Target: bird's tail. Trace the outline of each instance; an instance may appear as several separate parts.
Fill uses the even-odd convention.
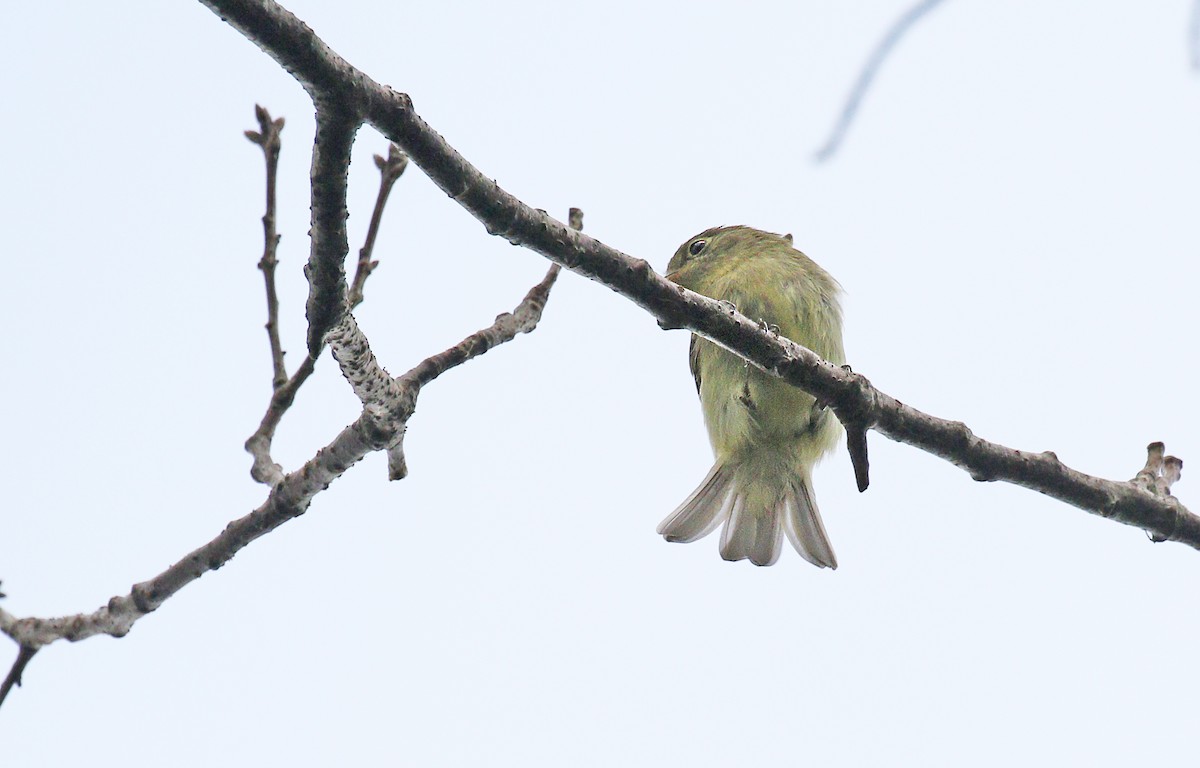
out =
[[[759,566],[771,565],[778,559],[784,535],[807,562],[822,567],[837,568],[837,563],[816,505],[809,473],[779,472],[763,474],[744,464],[718,462],[692,494],[658,526],[657,531],[671,542],[692,542],[704,537],[724,522],[720,547],[722,558],[733,561],[747,559]]]

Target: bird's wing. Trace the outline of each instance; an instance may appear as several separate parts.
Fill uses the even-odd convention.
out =
[[[701,386],[701,373],[699,363],[699,349],[700,337],[693,334],[691,337],[689,349],[689,365],[695,381],[697,392],[699,395]]]

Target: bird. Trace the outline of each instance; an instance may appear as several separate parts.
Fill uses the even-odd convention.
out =
[[[837,418],[810,394],[758,368],[716,344],[693,333],[688,357],[716,461],[701,483],[656,529],[669,542],[694,542],[723,525],[719,552],[726,561],[748,560],[759,567],[777,562],[785,536],[802,558],[819,567],[837,568],[837,561],[817,507],[812,482],[812,467],[837,445],[842,430]],[[840,286],[825,270],[793,246],[792,235],[779,235],[740,225],[710,228],[680,244],[668,265],[666,279],[691,290],[734,306],[745,316],[763,323],[836,365],[844,364]]]

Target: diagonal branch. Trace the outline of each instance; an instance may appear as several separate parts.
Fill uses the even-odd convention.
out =
[[[1104,517],[1146,529],[1154,535],[1200,548],[1200,521],[1172,497],[1160,497],[1131,484],[1092,477],[1066,467],[1051,453],[1035,454],[1012,449],[977,438],[965,425],[922,413],[875,389],[865,377],[836,367],[725,306],[665,281],[643,260],[634,259],[578,232],[515,198],[473,167],[416,113],[409,96],[380,85],[342,59],[291,13],[269,0],[201,0],[279,62],[309,90],[318,104],[336,102],[344,110],[354,110],[396,144],[438,185],[496,235],[529,248],[570,269],[609,286],[655,315],[664,328],[685,328],[706,337],[833,406],[840,419],[858,429],[872,428],[895,440],[916,446],[956,464],[980,480],[1002,480],[1027,487]]]
[[[0,702],[19,681],[24,668],[41,647],[61,639],[76,641],[97,635],[124,636],[141,617],[154,611],[182,588],[226,563],[251,542],[306,512],[313,498],[370,452],[387,449],[393,478],[403,475],[403,455],[399,445],[421,387],[448,369],[535,328],[560,267],[552,265],[545,279],[531,290],[513,312],[500,315],[493,325],[414,369],[414,374],[395,381],[379,366],[348,308],[344,263],[347,252],[347,178],[354,135],[362,123],[362,113],[335,93],[317,86],[326,81],[318,76],[309,87],[318,113],[311,171],[311,250],[305,273],[309,280],[309,356],[291,379],[284,380],[283,353],[278,341],[277,322],[268,324],[272,345],[274,395],[265,418],[246,446],[255,456],[255,477],[273,486],[264,505],[228,525],[219,535],[149,580],[135,585],[129,594],[114,597],[93,613],[54,618],[16,617],[0,608],[0,630],[20,645],[18,658],[0,689]],[[275,427],[313,367],[317,355],[327,342],[364,407],[359,418],[299,469],[286,475],[270,459],[269,450]],[[263,147],[268,167],[268,206],[264,221],[263,271],[268,293],[269,318],[277,321],[278,306],[273,277],[275,263],[274,182],[282,120],[272,121],[265,110],[257,109],[262,133],[247,132],[248,138]],[[360,259],[361,284],[372,267],[370,252],[388,190],[405,165],[397,149],[380,166],[384,177],[372,231]],[[573,226],[581,227],[582,213],[571,209]],[[308,29],[288,14],[289,29]],[[318,40],[318,48],[301,54],[330,54]],[[273,8],[269,3],[247,3],[261,10]]]
[[[848,132],[866,94],[887,58],[900,40],[914,25],[938,6],[943,0],[921,0],[897,19],[872,52],[850,91],[842,110],[824,145],[814,154],[815,162],[821,163],[827,161],[837,151]]]
[[[428,358],[403,375],[393,380],[383,370],[371,352],[368,343],[351,314],[347,313],[326,338],[345,376],[366,409],[373,408],[382,413],[395,412],[412,413],[421,389],[446,371],[536,328],[560,269],[559,265],[553,263],[542,281],[532,288],[512,312],[499,315],[491,326],[470,335],[453,347]],[[400,480],[407,476],[407,466],[403,448],[405,430],[403,426],[387,449],[389,480]],[[583,211],[573,207],[568,213],[572,229],[582,230]]]
[[[514,311],[498,316],[492,326],[470,335],[454,347],[427,359],[400,377],[400,381],[413,384],[419,388],[432,381],[450,369],[484,353],[493,347],[513,339],[516,335],[533,331],[539,321],[550,292],[560,272],[559,264],[552,264],[543,279],[529,291]],[[578,231],[582,229],[582,211],[577,208],[571,208],[572,228]]]
[[[287,475],[273,487],[263,505],[249,514],[230,523],[211,541],[190,553],[150,580],[134,585],[129,594],[111,598],[106,605],[91,613],[57,618],[17,618],[0,608],[0,630],[21,645],[35,650],[60,639],[76,641],[103,634],[119,637],[126,635],[137,620],[155,610],[174,594],[206,573],[218,569],[251,542],[307,511],[312,498],[370,452],[383,449],[393,437],[399,424],[381,421],[365,412],[299,469]]]
[[[483,354],[492,348],[515,338],[518,334],[532,332],[539,321],[550,291],[559,273],[559,265],[553,264],[542,280],[531,289],[513,312],[499,315],[491,326],[468,336],[457,345],[427,359],[400,377],[400,381],[420,387],[432,381],[445,372],[473,358]]]
[[[427,359],[397,379],[414,400],[424,386],[449,370],[485,353],[494,347],[512,340],[519,334],[532,332],[536,328],[560,269],[558,264],[552,264],[542,281],[532,288],[512,312],[499,315],[491,326],[470,335],[453,347]],[[387,448],[389,481],[405,479],[408,472],[403,446],[403,430],[395,443]]]
[[[264,505],[227,525],[214,539],[190,553],[150,580],[134,585],[129,595],[115,596],[93,613],[54,618],[18,618],[0,608],[0,632],[15,640],[27,657],[46,645],[62,639],[74,642],[98,635],[123,637],[140,618],[154,611],[178,591],[210,571],[218,570],[251,542],[306,512],[313,498],[369,453],[398,445],[415,405],[420,388],[444,371],[535,328],[558,270],[554,265],[545,278],[527,294],[512,312],[500,315],[492,326],[471,336],[452,349],[442,352],[398,379],[392,379],[379,367],[349,312],[330,334],[330,345],[349,372],[356,392],[364,402],[363,414],[303,466],[275,483]],[[8,676],[17,683],[27,658]]]

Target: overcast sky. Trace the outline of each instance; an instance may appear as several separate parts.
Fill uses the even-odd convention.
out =
[[[1200,639],[1200,554],[1010,485],[977,483],[946,462],[873,434],[871,489],[859,495],[843,449],[818,468],[814,486],[841,568],[819,571],[788,550],[772,569],[721,561],[715,536],[687,546],[664,543],[653,529],[705,475],[712,460],[686,359],[687,333],[661,331],[649,315],[600,285],[568,273],[558,283],[538,329],[446,375],[424,391],[406,441],[410,478],[389,484],[383,455],[372,455],[317,498],[309,511],[179,593],[125,637],[47,647],[0,711],[0,763],[5,766],[656,765],[1194,765],[1200,684],[1191,649]],[[1069,466],[1110,479],[1132,478],[1154,439],[1188,462],[1177,495],[1197,511],[1198,413],[1200,74],[1188,67],[1189,2],[946,2],[903,39],[874,85],[840,153],[824,166],[812,162],[867,54],[909,1],[767,3],[425,3],[305,0],[289,6],[338,52],[378,80],[411,94],[421,115],[476,166],[526,202],[560,216],[580,206],[588,233],[661,269],[680,242],[711,225],[740,223],[785,233],[844,285],[848,361],[890,395],[1015,448],[1055,451]],[[7,9],[0,50],[6,93],[1,139],[5,338],[0,571],[9,612],[45,616],[90,611],[164,568],[264,500],[241,445],[261,419],[271,388],[261,275],[262,157],[246,139],[256,101],[286,119],[280,177],[282,328],[292,367],[301,360],[312,109],[302,89],[268,57],[196,1],[22,3]],[[494,238],[414,168],[395,187],[358,317],[382,363],[397,374],[510,310],[546,269],[543,258]],[[358,415],[359,404],[326,354],[277,435],[275,459],[294,469]],[[387,143],[362,129],[351,174],[351,251],[361,244],[378,178],[370,157]],[[0,641],[5,670],[17,649]]]

